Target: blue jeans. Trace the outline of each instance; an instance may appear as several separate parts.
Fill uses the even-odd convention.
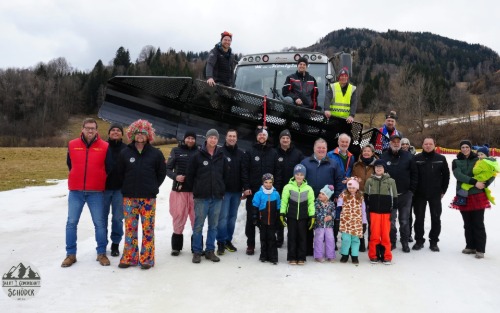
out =
[[[116,190],[104,190],[104,202],[103,217],[105,221],[106,225],[106,233],[108,233],[108,217],[111,209],[112,216],[111,225],[111,234],[110,238],[112,243],[119,244],[122,238],[124,233],[123,226],[123,220],[124,216],[123,209],[123,196],[120,189]]]
[[[218,222],[217,235],[217,242],[224,243],[231,242],[233,237],[238,210],[241,200],[240,201],[241,193],[239,192],[226,192],[223,199]]]
[[[194,204],[195,218],[193,234],[193,253],[202,253],[202,236],[205,220],[208,215],[208,228],[206,242],[206,251],[215,251],[215,242],[217,231],[218,221],[222,203],[222,199],[209,198],[201,199],[194,198]]]
[[[66,227],[66,247],[67,255],[76,254],[77,250],[77,227],[85,202],[89,208],[92,219],[95,229],[95,237],[97,244],[97,254],[105,254],[107,245],[106,224],[102,214],[104,201],[103,196],[103,192],[70,191],[68,198],[68,217]]]

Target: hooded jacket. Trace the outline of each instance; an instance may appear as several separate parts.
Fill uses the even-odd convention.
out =
[[[395,181],[386,172],[380,177],[373,175],[366,181],[364,188],[364,195],[367,205],[369,213],[386,214],[390,214],[393,209],[397,209],[397,197],[398,193]]]
[[[173,180],[172,187],[172,191],[185,192],[192,192],[192,186],[185,181],[182,183],[176,181],[176,175],[186,175],[188,163],[190,158],[198,151],[198,146],[194,145],[191,149],[182,141],[181,141],[178,146],[172,149],[166,164],[167,176]]]
[[[313,189],[308,185],[306,179],[299,187],[293,177],[283,189],[281,204],[280,214],[284,214],[287,218],[291,218],[295,220],[307,219],[315,216],[315,208],[314,204],[315,198]]]

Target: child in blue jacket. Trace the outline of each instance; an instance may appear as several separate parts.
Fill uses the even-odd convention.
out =
[[[275,265],[278,263],[278,255],[276,233],[276,222],[278,218],[281,202],[279,194],[273,186],[274,178],[272,174],[267,173],[262,176],[263,185],[260,189],[254,196],[252,201],[254,213],[253,214],[253,223],[260,228],[260,233],[261,253],[259,259],[262,263],[268,261]]]

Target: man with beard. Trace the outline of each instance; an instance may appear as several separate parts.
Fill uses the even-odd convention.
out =
[[[210,52],[207,62],[206,71],[207,82],[212,88],[216,83],[231,87],[233,84],[233,78],[234,66],[236,62],[235,57],[230,47],[232,42],[232,33],[225,31],[221,34],[221,39]]]
[[[286,129],[281,132],[279,136],[279,140],[280,144],[277,148],[279,165],[281,167],[282,179],[281,177],[282,185],[281,189],[278,189],[279,194],[281,195],[284,187],[294,175],[294,166],[298,164],[305,158],[302,152],[292,144],[290,131]],[[284,228],[281,222],[278,220],[276,224],[277,242],[277,247],[280,248],[282,247],[284,240]]]
[[[410,249],[408,245],[410,228],[409,220],[410,216],[412,200],[413,195],[417,187],[418,178],[418,174],[415,162],[410,152],[401,149],[401,135],[394,135],[390,137],[390,148],[381,155],[381,159],[385,163],[388,173],[396,182],[398,194],[398,201],[397,210],[393,209],[391,213],[391,249],[395,249],[396,245],[397,235],[396,220],[399,212],[400,238],[403,252],[409,253]]]
[[[274,148],[268,143],[268,133],[266,129],[260,126],[256,131],[256,141],[250,150],[246,152],[245,164],[248,174],[250,190],[245,190],[247,217],[245,230],[245,234],[247,237],[247,246],[246,255],[253,255],[255,252],[255,226],[253,222],[253,203],[252,205],[253,196],[260,188],[262,184],[262,176],[267,173],[272,174],[275,179],[274,186],[277,190],[281,190],[282,186],[281,175],[281,168],[278,161],[278,154]]]

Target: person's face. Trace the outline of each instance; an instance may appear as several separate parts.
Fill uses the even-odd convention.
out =
[[[268,190],[272,189],[273,185],[273,181],[271,180],[265,180],[263,183],[264,188]]]
[[[228,132],[226,135],[226,144],[229,146],[235,146],[237,142],[237,133],[235,132]]]
[[[267,135],[262,132],[260,134],[259,132],[257,136],[257,140],[260,144],[264,144],[267,140]]]
[[[399,138],[396,138],[390,141],[390,146],[393,151],[399,151],[401,148],[401,143]]]
[[[318,198],[321,202],[325,202],[329,200],[329,199],[324,193],[320,192],[318,196]]]
[[[147,142],[147,138],[148,134],[147,131],[146,131],[142,130],[144,131],[139,131],[135,133],[135,137],[134,141],[137,143],[145,143]]]
[[[112,140],[121,140],[123,136],[123,135],[120,129],[115,127],[116,128],[112,128],[109,133],[109,138]]]
[[[435,147],[434,140],[429,138],[427,139],[425,139],[422,146],[423,150],[428,153],[433,151]]]
[[[349,147],[350,142],[349,138],[344,137],[340,137],[338,141],[338,145],[340,150],[345,153]]]
[[[485,159],[487,157],[486,154],[485,154],[482,152],[478,152],[477,154],[479,159]]]
[[[409,143],[405,142],[406,143],[401,143],[401,149],[405,151],[409,151],[410,145]]]
[[[368,159],[372,157],[374,153],[373,152],[371,148],[369,147],[364,147],[362,151],[362,157]]]
[[[375,166],[375,174],[379,176],[383,175],[384,173],[384,167],[382,166]]]
[[[282,136],[280,139],[280,144],[282,148],[287,149],[289,148],[291,144],[291,140],[289,136]]]
[[[215,136],[209,136],[206,141],[207,141],[207,146],[210,148],[214,148],[216,147],[218,142],[218,138]]]
[[[358,189],[354,187],[350,186],[347,188],[348,190],[351,194],[357,193],[356,192]]]
[[[82,129],[82,132],[86,141],[89,142],[97,135],[97,124],[92,122],[88,123],[85,123],[85,124]]]
[[[317,159],[321,160],[322,159],[326,156],[327,151],[327,147],[326,143],[316,143],[316,145],[314,147],[314,153]]]
[[[294,175],[295,181],[299,184],[303,182],[305,177],[304,178],[304,174],[300,173],[298,173]]]
[[[307,64],[305,62],[301,62],[297,65],[297,69],[299,73],[305,73],[307,69]]]
[[[389,129],[394,129],[396,124],[396,120],[392,118],[387,118],[385,122],[386,127]]]
[[[343,74],[339,76],[339,82],[341,86],[345,86],[347,84],[348,80],[348,75],[344,74]]]
[[[196,139],[194,137],[190,136],[189,136],[184,139],[184,143],[185,143],[187,147],[192,148],[196,143]]]
[[[222,46],[224,50],[226,50],[230,48],[232,41],[231,37],[227,36],[226,36],[222,38],[221,43]]]
[[[464,156],[468,157],[470,155],[471,149],[468,145],[465,144],[461,146],[461,151]]]

